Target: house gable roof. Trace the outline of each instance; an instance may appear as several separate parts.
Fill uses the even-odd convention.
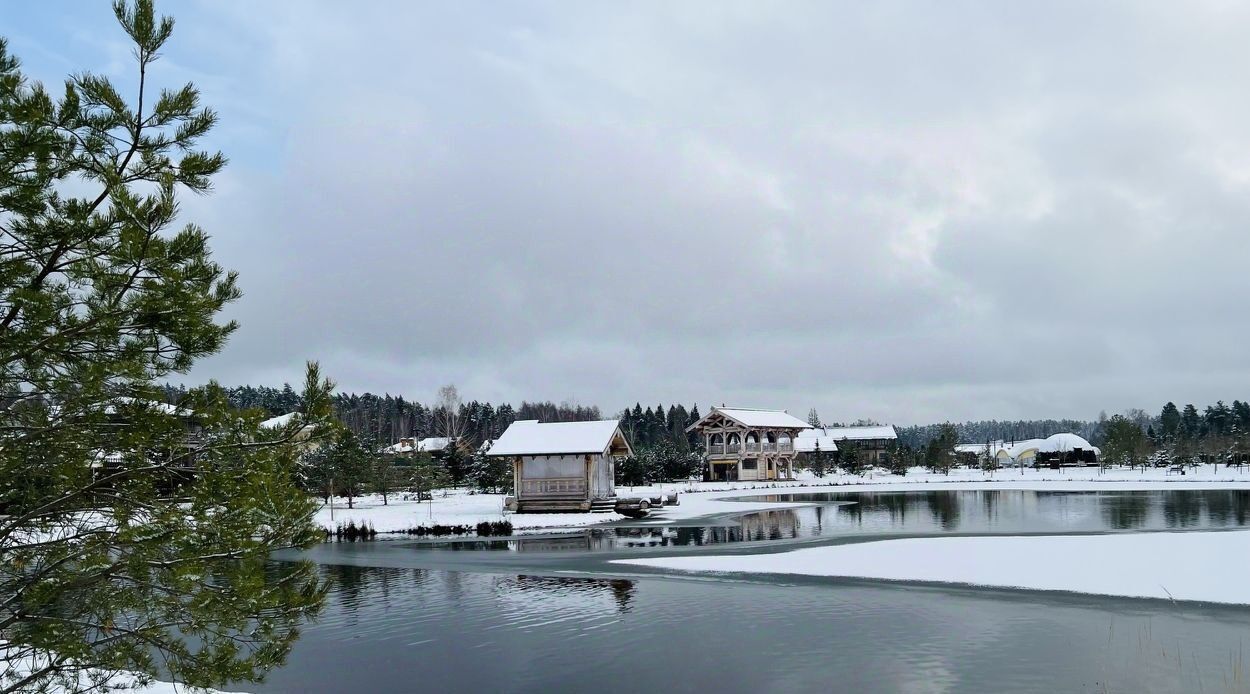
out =
[[[495,456],[555,455],[576,454],[598,454],[606,452],[617,438],[632,456],[632,450],[619,427],[619,420],[608,420],[577,422],[557,422],[543,423],[536,420],[514,421],[508,428],[493,444],[486,455]]]
[[[750,428],[811,429],[808,423],[793,416],[782,410],[773,410],[719,407],[714,407],[703,417],[685,430],[691,431],[703,426],[717,415],[721,415],[742,426]]]
[[[835,440],[875,440],[884,439],[888,440],[898,438],[893,425],[875,425],[873,426],[839,427],[828,427],[812,429],[799,434],[799,438],[817,436],[828,436]]]

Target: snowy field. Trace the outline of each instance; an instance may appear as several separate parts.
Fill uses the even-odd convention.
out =
[[[785,482],[708,482],[676,483],[642,487],[617,487],[617,495],[624,498],[679,492],[680,506],[654,511],[644,524],[686,520],[718,514],[780,508],[804,504],[726,502],[723,497],[764,495],[788,490],[805,491],[905,491],[927,489],[1133,490],[1183,488],[1250,488],[1250,467],[1241,470],[1203,466],[1181,475],[1161,469],[1143,470],[1079,468],[1057,470],[1003,470],[990,474],[976,470],[958,469],[949,475],[933,474],[917,467],[904,477],[878,473],[861,476],[829,475],[820,479],[801,472],[798,480]],[[503,509],[504,494],[473,494],[464,490],[438,490],[433,501],[407,501],[393,493],[385,506],[377,495],[355,498],[354,509],[348,509],[345,498],[336,498],[332,515],[328,504],[316,512],[315,523],[328,528],[350,521],[371,524],[379,533],[435,525],[473,525],[485,521],[510,520],[517,530],[579,527],[622,519],[618,514],[564,513],[536,514],[510,514]]]
[[[1007,537],[947,537],[891,540],[804,549],[781,553],[729,556],[697,556],[622,560],[613,563],[695,572],[789,574],[932,582],[1223,603],[1250,604],[1250,531],[1231,531],[1080,536]]]

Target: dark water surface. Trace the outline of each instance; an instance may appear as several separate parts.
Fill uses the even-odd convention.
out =
[[[737,498],[742,501],[799,502],[814,506],[736,514],[731,517],[661,525],[628,523],[606,528],[590,528],[564,533],[489,540],[430,540],[412,544],[417,549],[458,551],[475,550],[501,550],[519,552],[611,551],[663,547],[683,547],[803,539],[879,539],[884,536],[920,536],[957,533],[970,534],[1003,534],[1225,529],[1250,526],[1250,490],[1201,490],[1074,492],[1011,490],[936,490],[932,491],[784,493]],[[663,520],[662,511],[653,518]]]
[[[322,619],[306,627],[286,666],[271,673],[267,682],[236,687],[251,692],[572,692],[699,691],[1028,692],[1250,692],[1250,608],[971,588],[941,588],[819,578],[690,578],[608,564],[612,557],[774,549],[778,545],[873,540],[892,535],[1047,532],[1135,532],[1165,529],[1213,530],[1247,525],[1250,492],[1196,491],[1068,494],[1015,491],[835,494],[805,499],[830,504],[855,500],[856,504],[755,513],[687,528],[622,528],[594,532],[614,539],[595,544],[563,538],[536,539],[528,548],[506,540],[500,552],[432,551],[429,543],[389,542],[322,546],[310,553],[334,588]],[[656,547],[647,547],[627,534],[660,532]],[[740,544],[729,547],[715,539],[719,531],[738,533]],[[679,531],[691,540],[661,542]]]

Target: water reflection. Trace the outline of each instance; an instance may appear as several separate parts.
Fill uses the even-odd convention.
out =
[[[743,582],[565,577],[323,565],[331,590],[323,617],[306,626],[286,665],[270,673],[265,682],[239,685],[248,692],[440,691],[932,691],[991,692],[1114,691],[1242,691],[1246,687],[1240,640],[1250,629],[1250,610],[1073,597],[1009,596],[963,590],[909,589],[796,581],[786,585]],[[397,543],[378,552],[403,554],[409,550]],[[980,509],[986,500],[972,497]]]
[[[1143,495],[1110,496],[1103,505],[1101,511],[1104,519],[1110,528],[1118,530],[1135,529],[1145,526],[1152,507],[1151,499]]]
[[[1186,490],[1114,492],[1055,492],[1018,490],[936,491],[778,494],[749,498],[754,501],[826,503],[835,504],[832,517],[811,508],[794,509],[798,528],[794,536],[829,536],[848,533],[917,534],[959,531],[985,533],[1060,532],[1149,529],[1153,530],[1240,527],[1250,524],[1250,490]]]
[[[1250,490],[1182,490],[1119,492],[1046,492],[1019,490],[935,490],[904,492],[867,492],[785,493],[741,498],[756,502],[806,502],[814,506],[751,512],[703,526],[618,526],[502,539],[425,541],[411,545],[424,550],[497,550],[524,553],[559,553],[772,541],[805,538],[876,535],[920,535],[959,532],[1012,534],[1183,529],[1208,529],[1250,526]]]
[[[496,584],[496,591],[517,591],[515,595],[530,595],[534,593],[545,593],[563,598],[570,597],[611,598],[617,612],[622,613],[629,611],[636,589],[634,580],[625,579],[574,578],[528,575],[519,575],[512,581],[505,580]]]

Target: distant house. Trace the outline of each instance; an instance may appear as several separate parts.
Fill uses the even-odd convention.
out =
[[[893,425],[873,425],[867,426],[810,428],[800,433],[796,445],[801,450],[810,449],[817,442],[822,442],[819,447],[824,451],[826,443],[831,442],[836,444],[846,441],[852,442],[858,447],[864,463],[871,465],[879,464],[891,442],[897,440],[897,435]]]
[[[514,476],[513,496],[508,499],[509,510],[521,512],[573,511],[612,511],[615,507],[615,464],[633,453],[620,428],[618,420],[543,423],[536,420],[515,421],[491,446],[486,455],[512,460]]]
[[[300,412],[291,412],[264,420],[260,423],[259,427],[263,429],[272,430],[276,430],[281,429],[289,425],[293,422],[299,422],[303,416]],[[293,440],[297,442],[304,442],[309,440],[315,432],[316,427],[311,424],[304,424],[294,435]]]
[[[695,431],[703,440],[707,463],[706,478],[713,481],[794,479],[793,464],[796,453],[795,441],[800,432],[812,428],[807,423],[781,410],[713,407],[708,414],[687,428],[686,432]]]
[[[959,444],[955,445],[955,452],[960,464],[971,466],[979,465],[983,457],[989,456],[995,458],[1000,466],[1007,466],[1010,462],[1010,458],[1006,451],[1005,443],[1001,440],[983,443]]]
[[[801,459],[817,452],[837,453],[837,439],[830,435],[825,434],[823,429],[815,428],[799,433],[794,442],[796,455]]]
[[[409,455],[424,452],[432,453],[445,450],[450,445],[459,440],[455,438],[441,437],[430,437],[424,438],[406,437],[383,449],[384,453],[403,455]]]

